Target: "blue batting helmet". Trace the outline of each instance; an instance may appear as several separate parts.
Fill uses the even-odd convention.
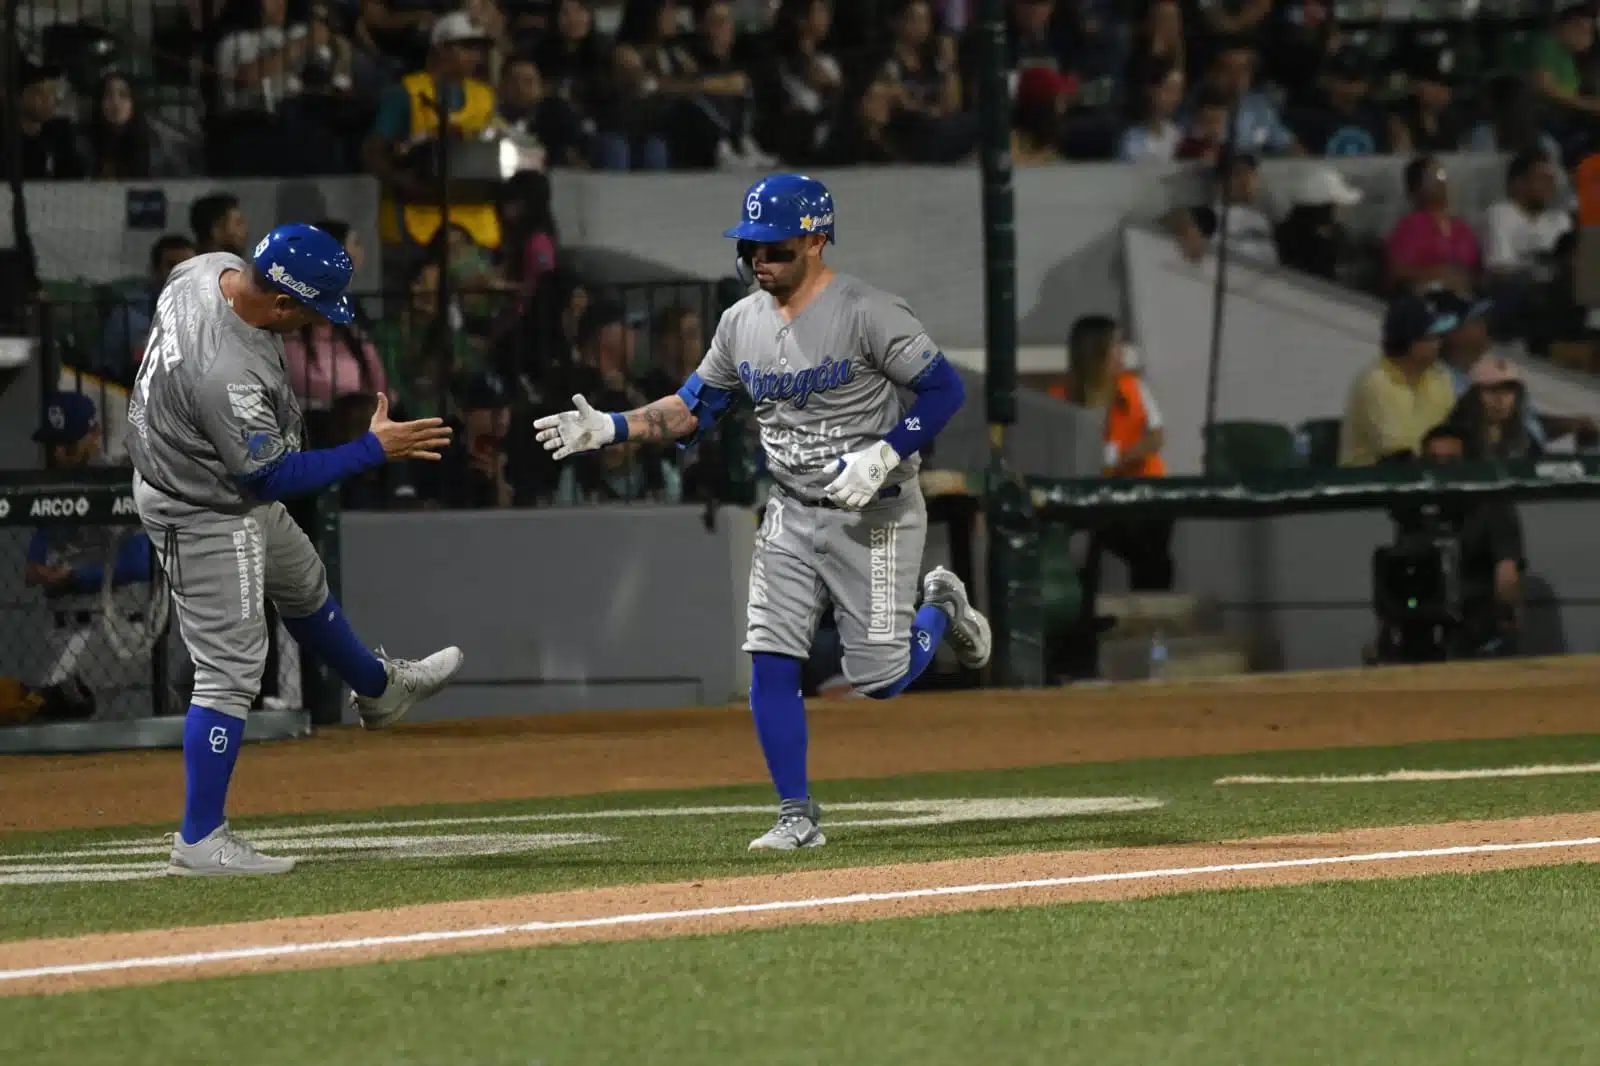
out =
[[[831,194],[821,182],[800,174],[774,174],[750,186],[743,200],[741,221],[725,232],[723,236],[762,243],[771,243],[799,236],[822,234],[832,243],[835,239],[834,203]]]
[[[354,317],[354,306],[345,294],[355,267],[341,243],[325,232],[307,224],[292,223],[278,226],[258,243],[253,254],[254,265],[269,284],[336,324],[349,323]]]

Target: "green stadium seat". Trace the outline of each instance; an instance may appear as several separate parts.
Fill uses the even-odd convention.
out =
[[[1234,478],[1252,474],[1291,469],[1302,466],[1293,431],[1283,424],[1257,421],[1231,421],[1215,423],[1208,428],[1206,434],[1207,473],[1212,477]]]
[[[1337,466],[1342,419],[1337,418],[1311,419],[1301,424],[1299,431],[1306,443],[1305,456],[1306,465],[1313,469],[1329,469]]]

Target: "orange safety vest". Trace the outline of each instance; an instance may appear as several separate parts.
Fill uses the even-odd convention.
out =
[[[408,240],[420,245],[428,244],[440,228],[443,213],[434,205],[402,204],[385,192],[380,212],[380,233],[384,241],[397,243]],[[463,81],[464,97],[462,106],[450,114],[450,128],[467,138],[476,138],[488,127],[495,114],[494,93],[488,84],[469,77]],[[401,83],[410,98],[410,137],[414,140],[436,135],[438,131],[437,111],[438,87],[432,75],[425,70],[404,77]],[[497,249],[501,241],[499,221],[494,204],[451,204],[449,210],[450,222],[463,228],[481,248]]]
[[[1119,453],[1125,454],[1143,438],[1148,428],[1148,417],[1138,376],[1131,372],[1124,372],[1118,377],[1110,406],[1106,413],[1104,441],[1117,444]],[[1105,476],[1155,477],[1166,476],[1166,468],[1159,452],[1145,457],[1134,471],[1120,471],[1110,467],[1102,469]],[[1063,400],[1068,400],[1066,386],[1053,384],[1048,390],[1051,395]]]
[[[1575,182],[1579,203],[1579,221],[1581,226],[1591,226],[1600,225],[1600,153],[1591,154],[1584,158],[1575,171]]]

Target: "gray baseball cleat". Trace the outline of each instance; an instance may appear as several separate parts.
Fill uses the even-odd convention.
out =
[[[781,805],[778,820],[773,828],[750,843],[748,851],[791,851],[803,848],[822,847],[827,841],[819,826],[821,811],[820,806],[809,800],[786,801]]]
[[[277,858],[261,855],[254,846],[234,834],[225,822],[196,844],[185,843],[180,833],[173,833],[168,872],[173,875],[203,877],[222,876],[258,876],[283,874],[295,869],[296,860],[291,858]]]
[[[972,606],[964,584],[958,576],[943,567],[935,567],[924,576],[923,597],[925,603],[937,606],[950,617],[950,625],[947,634],[951,647],[961,665],[969,669],[980,669],[988,663],[992,652],[991,628],[987,619]]]
[[[446,686],[463,664],[463,655],[459,648],[450,646],[420,660],[389,658],[380,647],[377,653],[383,663],[388,679],[386,690],[378,697],[364,697],[351,693],[351,706],[358,712],[363,729],[374,730],[384,728],[398,721],[415,705],[433,696]]]

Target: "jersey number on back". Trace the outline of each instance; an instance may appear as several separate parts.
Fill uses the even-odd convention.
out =
[[[172,323],[172,310],[164,298],[158,303],[156,323],[152,327],[146,343],[145,351],[135,383],[135,387],[141,404],[148,405],[150,384],[158,365],[166,372],[182,361]]]

